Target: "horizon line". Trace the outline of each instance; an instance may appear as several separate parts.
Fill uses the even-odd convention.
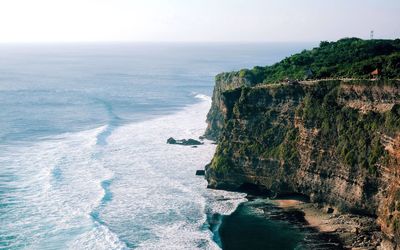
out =
[[[226,41],[222,40],[218,41],[200,41],[180,40],[172,41],[166,40],[162,41],[142,40],[96,40],[89,41],[91,40],[84,41],[86,40],[78,41],[80,40],[72,41],[8,41],[4,42],[0,41],[0,45],[37,45],[44,44],[42,45],[59,44],[129,44],[127,43],[138,44],[253,44],[276,43],[318,43],[322,41],[327,41],[332,42],[337,41],[341,39],[348,38],[358,38],[364,40],[370,40],[370,38],[363,38],[355,36],[346,36],[341,38],[336,39],[316,40],[297,40],[299,41],[294,40],[278,41],[271,40],[255,41],[247,40],[239,41],[241,40],[233,41]],[[374,40],[393,40],[400,39],[400,37],[395,38],[374,38]]]

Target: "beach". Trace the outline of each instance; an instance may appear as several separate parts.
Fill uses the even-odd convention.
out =
[[[221,244],[224,249],[243,249],[243,247],[250,249],[368,249],[375,249],[383,239],[382,234],[375,223],[375,218],[339,212],[335,209],[330,207],[325,207],[296,198],[271,199],[263,197],[251,197],[248,201],[241,204],[232,215],[223,216],[219,232],[221,240]]]

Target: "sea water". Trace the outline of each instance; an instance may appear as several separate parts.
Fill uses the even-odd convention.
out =
[[[207,182],[201,177],[195,177],[195,170],[202,169],[211,159],[216,146],[209,140],[196,148],[165,144],[168,137],[198,139],[204,132],[206,115],[210,107],[215,75],[220,72],[273,63],[304,48],[311,47],[311,44],[164,44],[117,43],[113,44],[25,44],[0,46],[0,249],[198,249],[217,249],[221,246],[210,228],[208,218],[214,214],[231,214],[244,199],[244,194],[206,189]]]

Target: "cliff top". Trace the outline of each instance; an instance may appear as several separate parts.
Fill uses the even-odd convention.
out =
[[[310,50],[304,50],[270,66],[261,67],[257,66],[252,69],[243,69],[237,72],[226,73],[216,77],[225,76],[234,76],[243,78],[252,85],[261,84],[274,83],[293,80],[309,80],[329,78],[334,79],[342,78],[363,79],[369,79],[373,77],[377,77],[389,79],[400,79],[400,39],[392,40],[364,40],[357,38],[345,38],[334,42],[329,42],[325,41],[321,42],[319,46]]]

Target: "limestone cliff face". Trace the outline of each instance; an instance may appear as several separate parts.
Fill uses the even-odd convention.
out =
[[[283,84],[251,86],[244,80],[220,74],[215,87],[212,107],[208,116],[209,126],[206,133],[209,137],[218,138],[218,147],[212,162],[206,169],[206,177],[211,188],[218,188],[236,190],[244,185],[253,184],[272,194],[297,193],[309,196],[311,201],[330,205],[342,210],[376,216],[384,232],[395,242],[400,242],[400,82],[385,83],[369,82],[322,81],[313,83]]]
[[[220,131],[222,130],[224,121],[223,112],[225,112],[224,108],[225,109],[222,98],[223,97],[222,93],[226,91],[235,89],[244,86],[251,86],[251,82],[245,78],[239,77],[235,71],[230,73],[222,73],[216,76],[216,84],[214,88],[212,99],[212,107],[207,115],[207,119],[208,125],[205,135],[208,139],[217,140],[219,136]]]

